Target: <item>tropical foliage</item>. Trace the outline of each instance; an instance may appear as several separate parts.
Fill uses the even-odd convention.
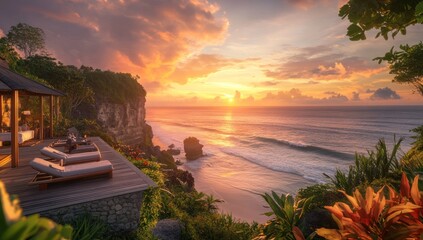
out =
[[[336,202],[342,201],[345,199],[344,195],[337,190],[332,184],[316,184],[314,185],[308,186],[304,188],[299,189],[296,195],[296,200],[298,201],[302,199],[309,199],[307,211],[311,211],[317,208],[323,209],[326,205],[332,205]]]
[[[139,239],[152,239],[151,230],[157,221],[161,219],[171,218],[180,220],[183,226],[181,239],[251,239],[258,234],[258,224],[255,223],[251,224],[234,220],[232,216],[223,214],[217,213],[217,204],[223,201],[211,195],[196,191],[194,187],[194,180],[192,176],[189,172],[176,169],[164,172],[161,171],[165,164],[160,164],[156,158],[147,158],[143,152],[139,149],[124,145],[119,144],[114,146],[137,167],[155,181],[158,186],[157,188],[151,188],[144,192],[144,197],[141,209],[140,225],[135,236],[130,236]],[[128,239],[125,237],[115,238],[118,239]]]
[[[351,24],[348,28],[347,35],[352,41],[365,40],[366,38],[365,32],[374,29],[378,30],[376,37],[382,36],[386,41],[389,37],[390,33],[393,39],[398,33],[405,35],[409,26],[423,23],[423,0],[393,1],[373,1],[349,0],[339,11],[339,16],[343,18],[347,18]],[[393,48],[382,57],[374,58],[380,62],[386,61],[390,66],[390,73],[395,75],[394,82],[412,84],[419,93],[423,95],[423,71],[423,46],[421,42],[418,44],[410,46],[406,44],[400,46],[401,51],[393,51]]]
[[[337,189],[343,190],[350,194],[354,191],[356,187],[362,187],[364,190],[368,185],[376,186],[391,185],[400,181],[402,169],[402,166],[399,154],[400,152],[400,147],[402,140],[394,141],[394,145],[390,153],[384,140],[380,139],[375,148],[375,150],[368,150],[367,156],[363,154],[356,154],[354,165],[350,166],[347,172],[338,169],[334,176],[324,175],[329,178],[331,182],[335,187]]]
[[[394,51],[393,46],[390,51],[386,53],[384,57],[378,57],[374,59],[380,63],[384,61],[390,65],[390,73],[395,75],[393,80],[399,83],[403,83],[412,84],[419,93],[423,95],[423,43],[421,42],[415,45],[409,46],[408,44],[400,45],[400,51]]]
[[[19,205],[19,200],[14,196],[9,196],[2,181],[0,181],[0,239],[5,240],[28,239],[43,239],[47,240],[62,239],[71,239],[72,235],[72,228],[68,225],[63,226],[58,224],[47,218],[43,218],[36,214],[26,217],[22,216],[22,210]]]
[[[348,28],[347,34],[350,38],[350,40],[366,40],[365,32],[374,29],[378,30],[376,37],[382,36],[384,39],[388,40],[388,34],[391,33],[393,38],[399,33],[406,35],[406,27],[423,22],[423,1],[419,0],[397,1],[373,1],[349,0],[346,4],[341,7],[339,11],[339,17],[346,18],[352,23]]]
[[[106,224],[99,219],[91,216],[92,215],[86,214],[79,217],[70,223],[72,226],[74,230],[73,235],[73,239],[84,240],[94,240],[99,239],[97,240],[103,239],[106,232]]]
[[[310,199],[303,199],[296,201],[294,199],[291,195],[287,194],[283,194],[279,195],[272,191],[271,195],[266,193],[262,196],[270,207],[272,211],[264,214],[268,216],[275,216],[270,220],[263,225],[261,234],[254,239],[285,239],[290,240],[301,239],[305,239],[304,235],[298,226],[300,220],[304,215],[307,210],[309,203]],[[311,239],[313,237],[312,235],[308,237]]]
[[[405,155],[402,160],[402,164],[404,165],[404,171],[410,176],[412,176],[416,174],[423,174],[423,126],[418,127],[412,130],[416,135],[412,137],[416,140],[415,141],[411,148]]]
[[[422,194],[419,190],[418,185],[418,176],[415,176],[411,189],[406,174],[402,174],[400,193],[388,186],[389,193],[388,198],[384,197],[384,187],[375,193],[372,187],[368,187],[364,197],[357,189],[352,196],[343,192],[350,203],[350,205],[340,202],[332,206],[325,207],[333,214],[333,219],[337,222],[339,229],[318,229],[317,234],[328,239],[366,239],[370,240],[375,239],[420,239],[420,236],[423,232],[423,223],[421,222],[423,201]]]

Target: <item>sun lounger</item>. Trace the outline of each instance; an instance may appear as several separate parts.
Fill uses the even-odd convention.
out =
[[[78,179],[96,176],[103,175],[107,174],[108,177],[112,177],[113,167],[110,161],[106,160],[77,164],[66,166],[61,166],[58,164],[52,163],[43,159],[39,158],[35,158],[28,164],[33,168],[38,171],[37,175],[31,180],[30,185],[39,185],[39,190],[45,190],[50,183],[60,182]]]
[[[77,145],[76,148],[70,149],[66,147],[64,148],[66,153],[73,154],[87,152],[92,152],[99,151],[99,150],[96,144],[92,143],[93,144],[81,145]]]
[[[101,157],[100,151],[84,152],[83,153],[67,154],[65,153],[50,147],[44,147],[40,150],[41,154],[42,154],[50,158],[58,160],[62,160],[63,158],[63,165],[79,164],[80,163],[96,161],[100,161]]]

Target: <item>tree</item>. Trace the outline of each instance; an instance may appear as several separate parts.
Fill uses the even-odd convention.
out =
[[[385,61],[390,64],[390,74],[394,74],[394,81],[400,83],[406,83],[414,85],[414,86],[421,95],[423,95],[423,44],[421,41],[420,43],[412,46],[407,45],[400,45],[401,51],[394,51],[393,48],[382,57],[378,57],[374,59],[380,62]]]
[[[85,101],[89,102],[93,100],[93,91],[90,87],[86,85],[86,81],[84,76],[78,68],[74,66],[65,66],[61,63],[56,61],[56,59],[49,57],[48,56],[36,56],[32,56],[19,62],[19,66],[21,71],[28,73],[45,80],[53,87],[66,93],[66,96],[61,99],[61,106],[62,112],[65,117],[70,117],[72,113],[81,103]]]
[[[10,44],[14,45],[18,49],[24,52],[25,58],[32,56],[45,50],[45,41],[44,39],[45,35],[44,31],[40,28],[34,27],[24,23],[19,23],[15,26],[12,26],[7,35],[7,38]]]
[[[0,58],[4,59],[8,64],[10,69],[15,69],[17,62],[20,58],[18,54],[13,47],[7,40],[7,38],[3,37],[4,38],[0,38]]]
[[[378,30],[376,37],[382,36],[386,41],[391,33],[392,39],[399,33],[405,36],[407,27],[417,24],[423,24],[423,0],[350,0],[339,10],[339,16],[343,19],[347,18],[351,23],[347,30],[347,36],[353,41],[366,40],[365,32],[374,29]],[[400,45],[400,51],[396,51],[392,48],[384,57],[378,57],[374,59],[380,63],[386,61],[390,66],[390,73],[395,75],[393,82],[412,84],[416,88],[419,93],[423,95],[423,45],[421,41],[420,43],[412,46],[406,45]]]

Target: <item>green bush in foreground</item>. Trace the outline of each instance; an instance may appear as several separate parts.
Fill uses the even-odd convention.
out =
[[[72,233],[72,228],[68,225],[63,226],[56,223],[49,219],[40,217],[36,214],[26,217],[22,216],[22,210],[19,205],[19,200],[15,197],[10,197],[8,193],[6,192],[5,187],[2,181],[0,181],[0,239],[5,240],[30,239],[41,239],[45,240],[66,239],[71,239]]]
[[[402,166],[399,156],[400,146],[403,139],[402,138],[394,142],[393,151],[389,152],[384,139],[380,139],[375,148],[375,151],[371,150],[368,151],[368,156],[361,154],[356,154],[354,165],[350,166],[347,173],[344,172],[338,169],[333,177],[326,174],[323,174],[329,178],[336,189],[343,190],[350,194],[358,187],[364,189],[369,186],[381,187],[385,185],[392,186],[399,182],[401,178]]]
[[[340,202],[345,199],[344,195],[336,189],[330,184],[316,184],[304,188],[300,188],[296,196],[296,200],[309,199],[308,211],[318,208],[324,209],[324,206],[332,205],[336,202]]]
[[[79,217],[70,224],[74,227],[73,239],[84,240],[89,240],[104,239],[104,237],[106,230],[106,224],[99,219],[93,217],[87,214]]]
[[[233,240],[231,239],[247,240],[251,239],[258,234],[258,223],[248,224],[248,223],[235,220],[231,215],[225,214],[205,214],[203,215],[199,215],[195,217],[190,218],[186,224],[190,225],[189,231],[184,231],[181,237],[183,239],[197,239],[220,240]]]
[[[266,193],[262,196],[268,204],[272,211],[265,213],[266,216],[275,216],[263,225],[261,234],[255,238],[256,240],[265,239],[284,239],[288,240],[305,239],[305,238],[300,228],[298,227],[300,220],[304,215],[307,210],[309,205],[310,199],[303,199],[296,201],[294,199],[291,195],[287,194],[283,194],[279,195],[272,191],[271,195]],[[306,239],[311,239],[315,236],[313,234]]]

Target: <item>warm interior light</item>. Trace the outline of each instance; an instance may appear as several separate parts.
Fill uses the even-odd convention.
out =
[[[31,112],[28,110],[24,110],[26,111],[22,111],[22,115],[27,116],[31,115]]]

